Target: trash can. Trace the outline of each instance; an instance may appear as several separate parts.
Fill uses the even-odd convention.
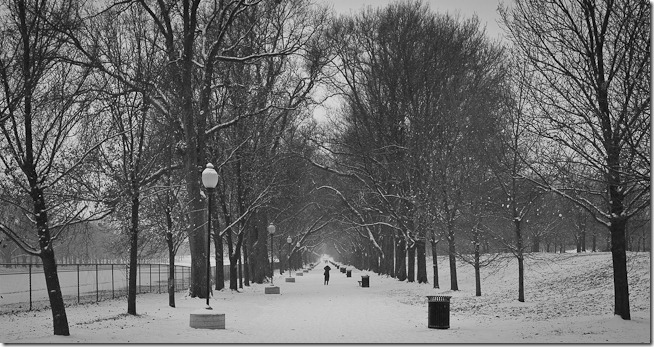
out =
[[[340,269],[341,274],[342,273],[346,273],[346,268],[342,267]]]
[[[346,277],[349,277],[347,278],[351,277],[351,273],[352,271],[351,270],[347,270],[346,273]]]
[[[362,287],[369,287],[369,276],[367,275],[362,275],[362,279],[361,284]]]
[[[450,300],[451,296],[427,296],[428,300],[428,328],[443,329],[450,329],[450,319],[449,315],[450,311]]]

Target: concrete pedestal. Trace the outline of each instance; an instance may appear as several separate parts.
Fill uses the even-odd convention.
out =
[[[199,311],[190,314],[190,327],[198,329],[225,329],[225,313],[216,313],[211,310],[206,310],[204,311]]]
[[[269,287],[265,287],[265,294],[280,294],[280,287],[275,286],[271,286]]]
[[[302,272],[298,272],[297,274],[296,272],[296,276],[303,276],[303,273]]]
[[[285,278],[285,282],[289,282],[293,283],[295,282],[295,278],[291,277],[287,278]]]

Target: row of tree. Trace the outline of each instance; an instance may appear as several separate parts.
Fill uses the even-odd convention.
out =
[[[259,1],[139,0],[92,4],[86,2],[12,0],[0,7],[0,78],[2,94],[0,101],[0,199],[15,210],[1,214],[0,231],[23,251],[42,260],[57,336],[70,334],[56,269],[55,248],[74,241],[69,235],[79,223],[110,219],[130,257],[128,314],[136,314],[136,264],[145,244],[166,244],[172,270],[179,245],[188,241],[192,263],[190,297],[207,298],[207,244],[213,241],[217,263],[215,289],[224,286],[223,258],[230,259],[230,289],[237,290],[237,263],[243,262],[245,285],[264,282],[270,275],[271,247],[280,261],[294,258],[300,264],[328,245],[342,255],[357,253],[366,265],[402,280],[426,282],[426,242],[435,260],[439,241],[447,243],[453,291],[457,290],[456,257],[473,263],[477,271],[492,258],[483,252],[511,251],[520,264],[519,300],[524,300],[522,264],[526,250],[524,228],[545,232],[561,227],[561,219],[583,211],[610,230],[616,282],[616,314],[629,318],[624,229],[630,219],[649,220],[649,7],[641,2],[611,1],[600,4],[590,1],[516,2],[514,7],[501,9],[512,46],[504,47],[486,38],[478,20],[435,14],[418,1],[336,18],[307,0]],[[318,85],[342,98],[343,104],[334,123],[319,125],[311,117]],[[199,176],[209,161],[220,173],[216,190],[204,190]],[[276,246],[269,245],[268,224],[277,225]],[[171,270],[169,304],[174,307],[174,274]],[[214,194],[215,208],[207,213],[208,194]],[[28,229],[15,222],[17,216],[31,225]]]
[[[201,188],[200,173],[208,161],[216,164],[220,177],[216,194],[215,228],[211,230],[219,264],[223,259],[223,241],[231,267],[230,288],[236,289],[236,263],[244,258],[246,277],[260,282],[269,275],[266,226],[271,222],[294,239],[290,254],[310,251],[307,236],[324,228],[325,220],[306,222],[314,206],[305,191],[311,176],[299,178],[307,164],[288,154],[303,145],[297,139],[312,126],[308,106],[311,91],[323,75],[322,32],[328,13],[304,0],[276,1],[125,1],[97,4],[79,1],[39,1],[17,0],[4,3],[0,10],[0,41],[5,48],[0,55],[0,79],[3,83],[0,109],[2,181],[1,200],[19,210],[0,220],[0,230],[26,253],[39,257],[43,263],[56,336],[70,334],[59,284],[54,250],[75,239],[67,237],[78,223],[110,219],[113,227],[121,231],[130,262],[128,313],[136,314],[136,265],[145,240],[166,241],[172,270],[175,251],[188,239],[192,262],[191,297],[208,297],[206,284],[207,234],[207,193]],[[25,229],[12,220],[15,215],[24,216],[32,225]],[[217,288],[222,287],[222,266],[217,266]]]
[[[487,38],[477,19],[434,14],[421,2],[394,4],[382,9],[372,9],[336,20],[325,37],[334,49],[334,59],[328,66],[331,89],[345,102],[331,132],[311,140],[323,150],[308,160],[316,167],[334,174],[331,181],[320,187],[341,201],[341,222],[349,233],[336,245],[356,263],[402,280],[426,282],[426,242],[431,242],[434,271],[434,285],[438,287],[437,245],[442,239],[447,245],[451,290],[458,290],[456,257],[476,267],[477,295],[481,295],[480,270],[502,252],[511,253],[518,261],[518,301],[524,301],[524,253],[538,250],[549,235],[564,232],[576,238],[581,252],[587,230],[605,226],[613,256],[616,315],[630,319],[626,251],[626,229],[649,231],[650,177],[650,100],[649,5],[642,2],[616,1],[559,1],[521,1],[499,9],[511,44],[504,46]],[[531,242],[526,242],[526,230],[530,230]],[[491,248],[494,255],[482,255]]]

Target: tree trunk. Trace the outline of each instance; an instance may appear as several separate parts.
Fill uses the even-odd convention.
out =
[[[244,269],[243,267],[244,275],[244,285],[246,286],[250,286],[250,267],[249,256],[248,252],[247,243],[244,243],[243,248],[243,256],[242,256],[244,264]]]
[[[451,286],[451,290],[458,290],[458,284],[456,266],[456,253],[455,246],[454,231],[451,225],[447,227],[449,228],[448,233],[447,241],[448,239],[449,261],[450,268]]]
[[[238,260],[239,260],[237,256],[231,256],[229,257],[230,263],[230,272],[229,270],[230,278],[230,289],[233,290],[238,290]]]
[[[205,218],[207,208],[200,197],[199,173],[195,163],[190,163],[188,158],[185,169],[191,171],[192,174],[187,174],[186,181],[188,195],[196,198],[190,198],[189,207],[190,226],[187,231],[189,246],[191,257],[191,272],[189,288],[189,296],[194,297],[207,298],[206,277],[207,242],[206,229],[201,227],[205,224]]]
[[[431,245],[432,256],[433,266],[434,288],[438,289],[439,287],[438,264],[437,266],[437,242],[436,242],[432,240]]]
[[[532,241],[532,247],[531,251],[535,253],[539,252],[540,247],[540,237],[536,236],[535,236]]]
[[[428,283],[428,279],[426,269],[426,247],[425,240],[423,239],[417,241],[416,247],[417,253],[417,279],[418,283]]]
[[[396,253],[395,262],[396,260],[395,267],[395,272],[396,276],[399,281],[403,281],[407,279],[406,264],[406,243],[402,234],[398,237],[396,237],[396,248],[395,246]]]
[[[253,243],[251,247],[252,251],[251,262],[250,260],[252,272],[251,277],[252,282],[259,284],[263,284],[265,280],[270,276],[267,275],[274,275],[273,270],[274,266],[271,262],[272,248],[270,253],[268,252],[270,239],[267,230],[267,214],[256,214],[257,218],[253,220],[258,220],[251,232],[251,236]],[[271,241],[270,247],[272,247],[272,243]]]
[[[519,282],[519,296],[518,300],[521,302],[525,302],[524,295],[524,259],[523,254],[519,251],[518,260]]]
[[[232,252],[230,249],[230,290],[238,290],[238,281],[239,277],[238,272],[238,262],[240,261],[241,253],[241,247],[243,239],[243,233],[239,233],[237,238],[237,242]],[[231,240],[228,240],[228,243],[231,244]]]
[[[128,294],[128,305],[127,314],[136,315],[137,278],[138,262],[138,223],[139,201],[139,196],[134,189],[132,195],[130,238],[130,256]]]
[[[224,262],[223,236],[220,236],[220,231],[217,231],[214,236],[215,252],[216,263],[215,272],[215,290],[222,290],[225,285]],[[217,227],[216,230],[220,230]]]
[[[60,285],[54,251],[48,224],[47,211],[43,195],[43,191],[35,185],[32,185],[31,195],[33,202],[35,218],[36,218],[37,233],[39,237],[40,258],[43,264],[43,268],[49,300],[53,317],[53,323],[54,335],[70,336],[66,312]]]
[[[175,307],[175,253],[172,240],[172,235],[167,237],[169,260],[169,268],[168,285],[169,307]]]
[[[380,261],[381,269],[382,267],[381,273],[386,275],[390,275],[391,271],[391,269],[390,265],[393,260],[391,258],[389,262],[389,257],[392,257],[393,252],[392,251],[392,250],[389,246],[389,236],[388,234],[384,234],[380,237],[384,238],[382,240],[382,248],[384,252],[384,256]]]
[[[243,289],[243,270],[242,253],[241,256],[238,257],[238,270],[239,288],[242,289]]]
[[[389,274],[391,278],[396,278],[396,258],[397,254],[396,241],[396,237],[394,232],[390,230],[390,234],[388,238],[388,251],[387,262],[388,266]]]
[[[519,288],[519,292],[518,299],[521,303],[525,301],[524,296],[524,265],[523,248],[523,243],[521,229],[521,222],[519,218],[515,217],[514,220],[515,231],[516,241],[516,257],[518,261]]]
[[[609,180],[610,210],[611,214],[610,225],[609,229],[611,238],[611,248],[614,276],[614,286],[615,308],[614,313],[620,316],[625,320],[630,320],[629,291],[627,273],[626,244],[626,240],[627,220],[623,218],[624,208],[624,194],[621,190],[619,172],[619,161],[619,153],[616,148],[614,151],[610,151],[607,161],[611,170],[609,174]]]
[[[480,266],[480,261],[479,246],[477,243],[475,246],[475,255],[474,253],[475,259],[474,263],[475,273],[475,278],[476,296],[481,296],[481,287]]]
[[[65,307],[61,291],[59,282],[56,262],[52,248],[46,249],[41,249],[42,254],[40,258],[43,264],[43,268],[44,272],[47,290],[53,318],[54,335],[69,336],[69,329]]]
[[[283,256],[283,244],[279,243],[278,251],[279,269],[280,276],[281,275],[283,275],[284,271],[284,270],[286,267],[283,261],[285,259]]]
[[[615,307],[614,314],[621,316],[625,320],[630,320],[629,292],[627,274],[627,265],[625,245],[625,238],[624,229],[626,222],[623,220],[615,220],[611,222],[611,248],[614,276],[614,285]]]
[[[408,269],[407,278],[408,282],[415,282],[415,266],[416,248],[416,244],[414,243],[410,248],[409,246],[407,250],[408,256]]]

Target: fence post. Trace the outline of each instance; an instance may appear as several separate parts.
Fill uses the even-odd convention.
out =
[[[96,274],[96,303],[99,302],[99,288],[98,271],[98,265],[96,262],[95,266]]]
[[[116,298],[115,297],[114,292],[114,265],[112,262],[111,267],[111,271],[112,287],[112,299]]]
[[[80,266],[81,265],[77,264],[77,297],[78,305],[80,302]]]
[[[159,263],[158,266],[158,292],[160,295],[161,291],[160,287],[161,279],[161,263]]]
[[[32,264],[30,263],[28,267],[29,269],[29,309],[31,312],[32,308]]]
[[[152,265],[150,262],[149,267],[149,291],[151,294],[152,290],[151,282],[152,280]]]

